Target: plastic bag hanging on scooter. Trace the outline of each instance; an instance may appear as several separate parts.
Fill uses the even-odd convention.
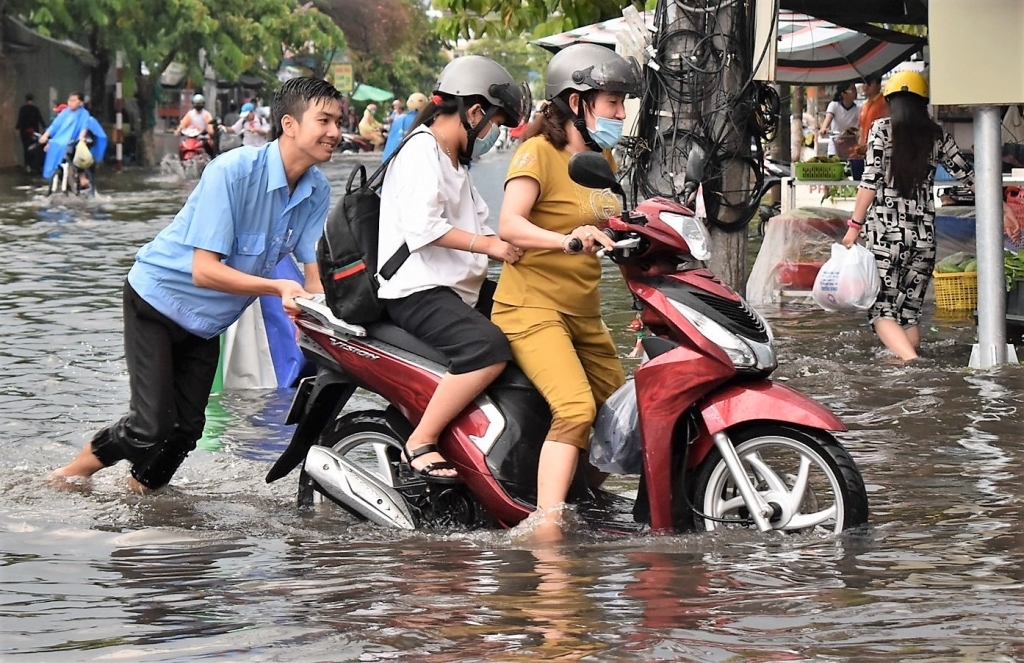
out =
[[[634,380],[630,379],[609,397],[599,410],[594,426],[594,435],[590,451],[590,463],[601,471],[616,474],[637,474],[641,472],[643,462],[641,450],[636,389]]]

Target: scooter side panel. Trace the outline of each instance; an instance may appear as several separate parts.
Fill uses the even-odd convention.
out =
[[[672,461],[674,433],[677,422],[693,404],[706,393],[734,375],[733,368],[688,347],[681,346],[641,365],[635,375],[638,399],[639,418],[643,445],[645,481],[650,504],[651,526],[654,531],[668,531],[673,528],[672,513]]]
[[[318,343],[357,384],[380,395],[399,411],[414,425],[418,423],[443,374],[443,367],[417,364],[401,350],[371,340],[367,342],[357,338],[334,338],[312,332]],[[476,404],[472,404],[456,417],[439,440],[440,449],[447,459],[455,464],[464,482],[473,494],[485,503],[491,516],[506,525],[513,525],[526,517],[530,511],[512,500],[491,474],[487,458],[469,436],[485,436],[491,420]]]

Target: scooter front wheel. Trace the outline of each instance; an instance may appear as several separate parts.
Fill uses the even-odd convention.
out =
[[[761,423],[728,432],[750,483],[775,512],[768,520],[774,529],[794,533],[834,534],[867,523],[868,501],[863,479],[852,458],[833,436],[826,432],[776,424]],[[697,529],[709,531],[729,527],[754,527],[747,506],[718,449],[712,449],[697,471],[693,495],[696,512],[694,519]]]

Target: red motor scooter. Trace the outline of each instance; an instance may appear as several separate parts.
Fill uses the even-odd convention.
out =
[[[193,127],[189,127],[181,131],[182,138],[179,144],[179,161],[186,162],[197,160],[207,162],[211,160],[213,150],[210,135]]]
[[[609,220],[606,232],[617,242],[609,257],[619,264],[651,335],[643,340],[646,359],[634,373],[643,463],[635,500],[588,487],[580,471],[568,495],[583,520],[601,529],[625,532],[679,532],[731,526],[783,531],[835,533],[867,523],[868,505],[863,479],[852,458],[830,432],[846,429],[829,410],[804,395],[767,379],[777,365],[769,326],[734,292],[718,280],[699,262],[708,256],[708,232],[691,211],[668,199],[647,199],[632,212]],[[299,342],[304,354],[318,366],[318,374],[301,382],[286,423],[298,424],[290,444],[266,477],[270,483],[302,464],[298,504],[310,505],[318,492],[361,518],[396,528],[514,526],[534,510],[539,453],[551,416],[544,399],[514,365],[453,421],[439,442],[442,454],[457,466],[462,484],[436,484],[412,473],[400,450],[446,369],[442,355],[387,321],[358,328],[334,317],[322,300],[300,300]],[[581,152],[570,161],[570,176],[584,186],[622,191],[602,155]],[[358,387],[380,395],[388,404],[386,409],[342,412]]]

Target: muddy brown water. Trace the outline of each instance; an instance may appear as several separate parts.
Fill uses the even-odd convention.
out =
[[[775,332],[781,364],[775,376],[832,408],[851,429],[840,437],[861,467],[871,496],[870,527],[835,539],[736,533],[614,539],[578,530],[559,547],[537,547],[508,531],[438,535],[395,533],[356,522],[329,504],[304,514],[294,508],[294,476],[267,486],[262,478],[291,435],[283,420],[292,391],[228,391],[213,396],[207,436],[164,494],[142,498],[126,494],[124,465],[100,473],[86,490],[56,491],[44,480],[47,472],[69,460],[95,429],[120,416],[126,405],[127,382],[121,347],[120,287],[136,250],[171,220],[193,184],[171,176],[137,170],[99,175],[100,196],[91,202],[63,204],[43,197],[36,181],[0,174],[0,313],[5,342],[0,347],[0,552],[0,659],[23,661],[186,661],[231,658],[248,661],[733,660],[1024,661],[1024,369],[1016,366],[981,372],[965,368],[975,333],[970,321],[943,321],[928,313],[922,361],[906,366],[888,360],[859,316],[838,316],[796,304],[764,311]],[[632,348],[627,297],[617,274],[609,268],[603,286],[605,314],[624,355]],[[508,153],[489,155],[473,172],[479,187],[496,212]],[[356,160],[349,157],[324,167],[337,189]]]

